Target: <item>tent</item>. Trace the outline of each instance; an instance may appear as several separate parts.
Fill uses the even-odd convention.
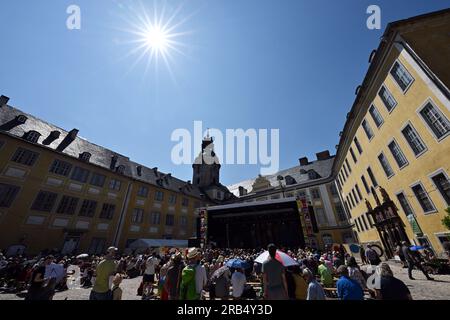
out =
[[[133,250],[137,249],[158,248],[168,247],[175,248],[187,248],[188,246],[188,240],[181,240],[161,239],[139,239],[129,244],[128,248]]]

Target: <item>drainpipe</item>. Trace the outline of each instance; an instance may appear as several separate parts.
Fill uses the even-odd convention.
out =
[[[118,225],[116,231],[113,242],[115,247],[118,247],[122,232],[126,214],[128,207],[132,188],[132,184],[133,183],[129,182],[127,188],[126,196],[124,201],[122,205],[121,213],[119,219]]]

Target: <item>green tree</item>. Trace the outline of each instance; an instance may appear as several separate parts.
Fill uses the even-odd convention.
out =
[[[445,216],[443,220],[442,218],[442,222],[445,227],[450,230],[450,208],[449,206],[446,210],[447,214],[448,213],[446,217]]]

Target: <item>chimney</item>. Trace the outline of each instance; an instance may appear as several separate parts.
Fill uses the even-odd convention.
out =
[[[239,187],[239,195],[240,197],[243,196],[247,195],[247,191],[244,187],[240,186]]]
[[[316,154],[318,162],[319,161],[330,159],[330,154],[329,150],[325,150],[325,151],[320,152]]]
[[[137,172],[138,176],[142,176],[142,166],[137,166],[136,170],[137,168]]]
[[[113,170],[115,170],[118,159],[119,158],[115,155],[111,157],[110,169]]]
[[[79,130],[75,129],[74,129],[70,131],[64,139],[58,146],[56,149],[57,151],[61,152],[65,150],[76,138],[78,134]]]
[[[49,135],[42,143],[45,145],[49,145],[60,137],[60,132],[58,131],[52,131]]]
[[[301,166],[305,166],[309,164],[308,158],[306,157],[301,158],[299,159],[300,165]]]
[[[0,108],[1,108],[7,105],[8,101],[9,101],[9,97],[7,97],[3,95],[1,95],[0,98]]]
[[[153,170],[155,176],[158,177],[158,167],[155,167],[151,170]]]

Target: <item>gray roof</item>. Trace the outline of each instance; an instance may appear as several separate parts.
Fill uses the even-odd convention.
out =
[[[286,187],[290,187],[294,186],[299,187],[305,186],[313,182],[317,183],[321,181],[328,180],[332,172],[332,168],[334,160],[334,155],[328,159],[324,160],[320,160],[314,161],[306,165],[301,166],[299,165],[288,169],[282,170],[273,175],[263,176],[270,181],[271,186],[275,188],[279,187],[279,180],[276,178],[281,175],[286,178],[286,176],[290,176],[294,179],[296,183],[292,185],[289,185]],[[239,185],[247,189],[248,193],[252,193],[253,184],[257,178],[254,178],[236,183],[232,185],[228,186],[228,189],[237,196],[239,196]],[[308,172],[313,170],[321,177],[318,179],[310,180]],[[283,186],[286,186],[286,179],[285,179],[281,181]],[[306,173],[301,173],[301,170],[305,170]]]
[[[77,136],[74,141],[63,150],[62,154],[78,159],[80,154],[84,152],[89,152],[91,156],[89,163],[110,170],[112,156],[117,156],[117,162],[115,167],[122,165],[125,167],[124,175],[136,180],[148,183],[163,188],[177,192],[180,192],[180,188],[183,188],[183,192],[187,195],[200,198],[203,193],[198,187],[191,185],[186,188],[187,182],[168,175],[168,184],[164,181],[162,186],[157,183],[157,180],[167,175],[158,171],[156,176],[153,169],[142,165],[132,161],[127,157],[111,150],[95,144]],[[36,131],[41,134],[37,144],[41,147],[51,149],[55,152],[60,153],[56,149],[68,134],[68,131],[46,122],[11,106],[6,105],[0,108],[0,126],[11,121],[21,114],[28,118],[24,124],[16,126],[8,130],[0,130],[1,133],[8,134],[17,137],[22,138],[26,132],[32,131]],[[41,144],[49,135],[53,131],[60,131],[60,137],[47,146]],[[142,167],[141,172],[141,176],[138,175],[137,169],[138,165]]]

